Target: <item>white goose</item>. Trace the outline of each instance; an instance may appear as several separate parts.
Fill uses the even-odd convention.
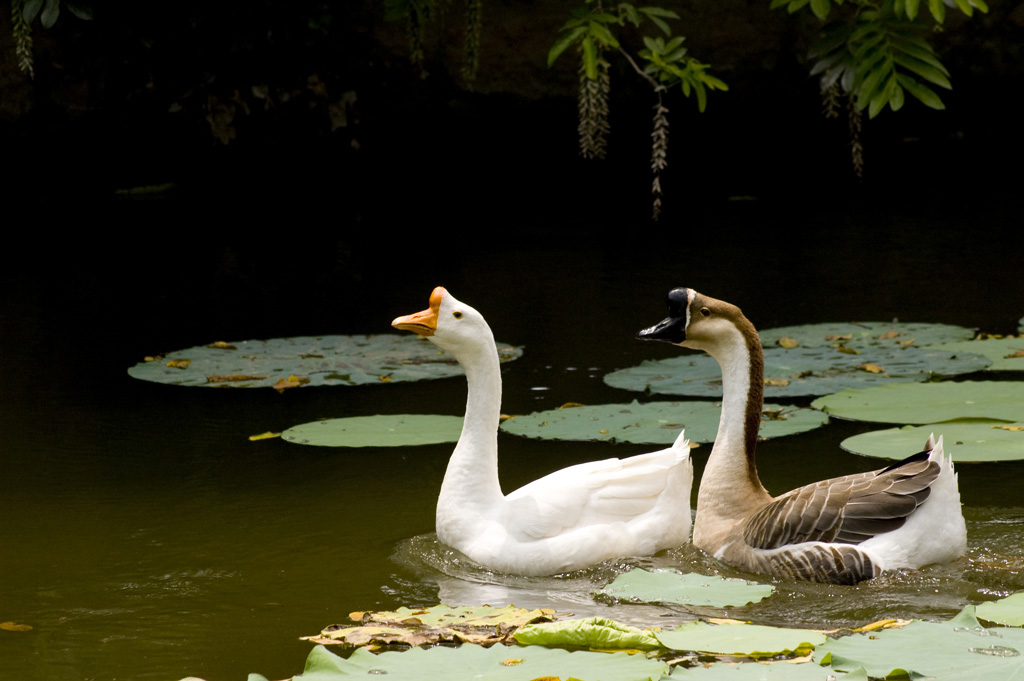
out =
[[[876,577],[886,569],[911,568],[952,560],[966,552],[966,532],[952,460],[944,455],[941,436],[936,445],[930,437],[925,450],[885,469],[824,480],[773,498],[760,483],[755,464],[755,450],[763,404],[763,355],[758,333],[738,307],[703,295],[689,288],[676,288],[668,294],[669,317],[637,334],[640,339],[660,340],[709,353],[719,362],[723,375],[723,400],[718,433],[700,483],[692,543],[721,561],[752,572],[813,581],[852,584]]]
[[[498,480],[497,436],[500,414],[501,384],[499,360],[492,332],[480,313],[456,299],[440,286],[431,293],[428,310],[394,319],[393,327],[421,334],[452,355],[466,371],[468,396],[463,430],[449,462],[435,509],[437,538],[489,569],[520,575],[549,575],[580,569],[611,558],[649,554],[686,543],[691,526],[690,499],[693,472],[688,443],[681,434],[670,448],[649,454],[585,463],[562,469],[503,496]]]

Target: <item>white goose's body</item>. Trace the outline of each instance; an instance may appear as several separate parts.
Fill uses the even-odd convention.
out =
[[[628,458],[590,462],[562,469],[504,495],[498,482],[497,433],[500,415],[501,381],[499,361],[493,336],[483,317],[438,286],[430,297],[430,309],[394,320],[394,327],[420,333],[454,356],[467,373],[468,395],[463,431],[448,464],[437,503],[436,528],[439,539],[487,568],[514,574],[545,575],[577,570],[617,556],[647,555],[683,544],[689,539],[692,472],[688,443],[681,434],[669,449]]]
[[[878,576],[884,569],[911,568],[952,560],[966,552],[966,532],[952,460],[943,453],[942,441],[929,440],[926,450],[885,469],[824,480],[773,498],[759,482],[754,455],[763,404],[763,356],[757,332],[737,307],[687,289],[674,289],[669,295],[670,317],[638,334],[640,338],[666,341],[683,347],[704,350],[716,358],[723,371],[723,401],[718,434],[700,483],[692,543],[723,562],[753,572],[814,581],[852,584]]]

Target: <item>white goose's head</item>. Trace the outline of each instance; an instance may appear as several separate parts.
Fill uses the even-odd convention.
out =
[[[425,337],[457,357],[463,353],[493,344],[493,335],[487,323],[481,314],[473,308],[459,301],[444,288],[438,285],[432,292],[427,309],[420,312],[399,317],[392,322],[392,326],[397,329],[411,331]]]
[[[671,343],[682,347],[706,351],[714,355],[721,345],[741,340],[748,342],[751,335],[757,340],[756,331],[737,306],[701,294],[689,288],[677,288],[670,291],[666,297],[670,315],[660,322],[637,333],[637,337],[643,340],[658,340]]]

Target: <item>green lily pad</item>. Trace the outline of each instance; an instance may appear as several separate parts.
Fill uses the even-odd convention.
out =
[[[1009,628],[985,628],[980,625],[973,606],[967,606],[960,614],[946,622],[937,623],[915,620],[904,627],[842,637],[818,646],[814,653],[814,660],[840,670],[864,667],[871,678],[902,675],[935,677],[944,681],[974,681],[978,679],[1021,679],[1024,671],[1024,630]]]
[[[285,430],[281,436],[286,441],[299,444],[334,447],[395,447],[457,442],[460,436],[464,417],[439,415],[399,414],[351,417],[323,420],[297,425]]]
[[[712,624],[701,621],[684,623],[674,630],[655,632],[655,636],[664,646],[673,650],[760,658],[780,655],[803,654],[827,641],[826,635],[820,632],[802,629],[793,629],[747,624]]]
[[[386,675],[387,681],[532,681],[543,677],[574,678],[583,681],[657,681],[670,670],[667,663],[621,652],[611,654],[586,651],[570,652],[562,649],[537,646],[514,647],[462,645],[456,648],[438,646],[427,648],[414,648],[399,652],[386,652],[376,655],[364,648],[358,648],[346,659],[332,653],[322,646],[315,647],[308,656],[303,674],[293,677],[298,681],[344,681],[354,676],[366,678],[370,675]]]
[[[847,451],[861,455],[880,458],[899,460],[919,450],[930,434],[942,435],[944,440],[944,450],[953,457],[954,462],[979,462],[1024,460],[1024,423],[1013,424],[970,421],[950,421],[945,423],[920,426],[909,426],[863,433],[844,440],[840,446]]]
[[[685,426],[687,439],[696,442],[712,442],[716,437],[721,411],[721,406],[710,402],[654,402],[642,404],[635,401],[630,404],[610,404],[569,407],[532,413],[503,421],[500,428],[510,434],[542,439],[628,442],[642,444],[671,444]],[[812,430],[827,423],[828,417],[820,411],[789,406],[766,405],[760,435],[766,439]]]
[[[932,345],[970,339],[974,336],[974,331],[960,326],[926,323],[909,323],[895,321],[885,322],[824,323],[781,327],[763,330],[758,333],[765,349],[776,346],[782,338],[793,339],[802,347],[829,347],[841,345],[851,348],[887,347],[891,348]]]
[[[1024,337],[1008,337],[1006,338],[990,338],[975,340],[962,341],[935,346],[935,349],[956,353],[965,353],[980,354],[989,358],[992,363],[985,369],[989,371],[1024,371]]]
[[[519,644],[570,647],[580,647],[606,650],[613,649],[654,650],[662,646],[649,630],[644,630],[600,617],[592,617],[583,619],[578,619],[528,625],[515,632],[514,637]]]
[[[896,348],[881,345],[868,347],[856,352],[844,352],[831,347],[816,346],[792,348],[772,347],[764,350],[765,397],[769,399],[829,394],[848,388],[861,388],[900,382],[918,382],[930,380],[937,376],[951,376],[979,371],[989,366],[992,361],[982,355],[913,346]],[[722,397],[721,368],[715,359],[703,353],[698,355],[683,355],[662,360],[644,362],[638,366],[609,373],[604,378],[605,383],[616,388],[662,394],[714,397]]]
[[[177,385],[212,387],[289,387],[327,385],[357,385],[442,378],[465,373],[453,357],[422,337],[411,335],[379,334],[373,335],[298,337],[211,344],[168,353],[164,356],[137,364],[128,370],[129,375],[137,379]],[[499,356],[503,362],[521,357],[522,348],[499,344]]]
[[[650,571],[637,568],[617,576],[610,584],[595,592],[599,595],[608,596],[620,601],[662,603],[674,603],[722,608],[741,606],[758,602],[774,593],[774,587],[736,579],[725,579],[719,576],[707,576],[695,573],[683,574],[673,570],[661,569]]]
[[[739,664],[716,663],[708,665],[702,665],[683,670],[679,667],[674,668],[671,678],[677,677],[699,681],[771,681],[776,678],[782,681],[824,681],[828,679],[847,681],[868,681],[867,673],[863,668],[847,673],[839,672],[811,663],[792,663],[785,660],[770,664],[759,664],[755,663]],[[682,670],[677,675],[676,670]]]
[[[988,419],[1012,422],[1020,420],[1024,401],[1024,382],[985,382],[965,381],[919,384],[913,383],[882,386],[861,390],[845,390],[839,393],[819,398],[812,403],[813,407],[821,409],[834,416],[856,420],[904,424],[924,424],[963,419]]]
[[[979,619],[1003,625],[1018,627],[1024,626],[1024,592],[1017,592],[1007,597],[995,601],[982,603],[976,606],[976,615]]]

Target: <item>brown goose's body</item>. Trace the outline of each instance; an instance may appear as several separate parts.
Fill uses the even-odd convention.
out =
[[[667,341],[681,346],[706,351],[717,359],[723,371],[723,401],[719,430],[699,487],[692,542],[721,561],[754,572],[814,581],[851,584],[878,576],[883,570],[949,561],[965,553],[966,533],[952,461],[942,453],[942,440],[929,442],[926,450],[885,469],[824,480],[773,498],[760,483],[755,465],[755,451],[763,403],[763,356],[757,331],[736,306],[701,295],[691,289],[676,289],[669,293],[670,317],[638,334],[640,338]]]

